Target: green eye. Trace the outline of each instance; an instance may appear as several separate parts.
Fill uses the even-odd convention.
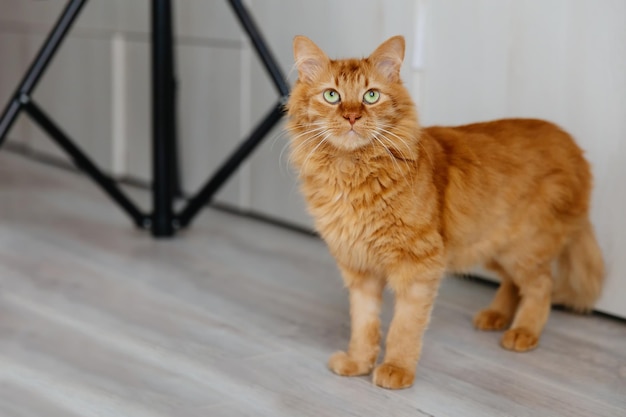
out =
[[[367,103],[372,104],[376,103],[379,99],[380,97],[380,93],[376,90],[368,90],[363,97],[364,101]]]
[[[334,104],[338,103],[340,100],[340,96],[338,92],[333,89],[329,89],[324,91],[323,96],[325,100],[329,103]]]

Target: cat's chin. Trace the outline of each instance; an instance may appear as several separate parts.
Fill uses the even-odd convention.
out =
[[[329,142],[330,142],[336,147],[343,150],[352,151],[362,148],[370,144],[371,142],[369,139],[365,138],[358,133],[353,130],[349,130],[349,131],[342,135],[332,136],[334,137],[329,138]]]

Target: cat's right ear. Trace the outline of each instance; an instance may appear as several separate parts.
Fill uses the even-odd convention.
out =
[[[327,56],[315,43],[305,36],[297,36],[294,38],[293,45],[294,57],[300,80],[306,82],[312,82],[320,72],[327,68],[330,60]]]

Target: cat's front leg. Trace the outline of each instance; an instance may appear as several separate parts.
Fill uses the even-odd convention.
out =
[[[417,364],[419,360],[422,347],[422,337],[428,325],[441,278],[443,274],[443,268],[438,266],[429,268],[422,265],[405,265],[390,276],[389,283],[395,293],[395,311],[387,337],[384,362],[375,369],[372,382],[381,387],[391,389],[407,388],[413,384]]]
[[[334,373],[344,376],[353,376],[369,374],[373,368],[380,349],[380,306],[385,282],[382,277],[356,272],[346,268],[341,268],[344,280],[349,290],[351,325],[351,337],[347,352],[337,352],[330,357],[328,366]]]

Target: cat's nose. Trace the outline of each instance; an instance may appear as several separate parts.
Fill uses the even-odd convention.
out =
[[[350,124],[353,125],[355,124],[356,120],[360,119],[363,116],[359,113],[353,112],[349,113],[346,113],[342,116],[347,120],[349,120]]]

